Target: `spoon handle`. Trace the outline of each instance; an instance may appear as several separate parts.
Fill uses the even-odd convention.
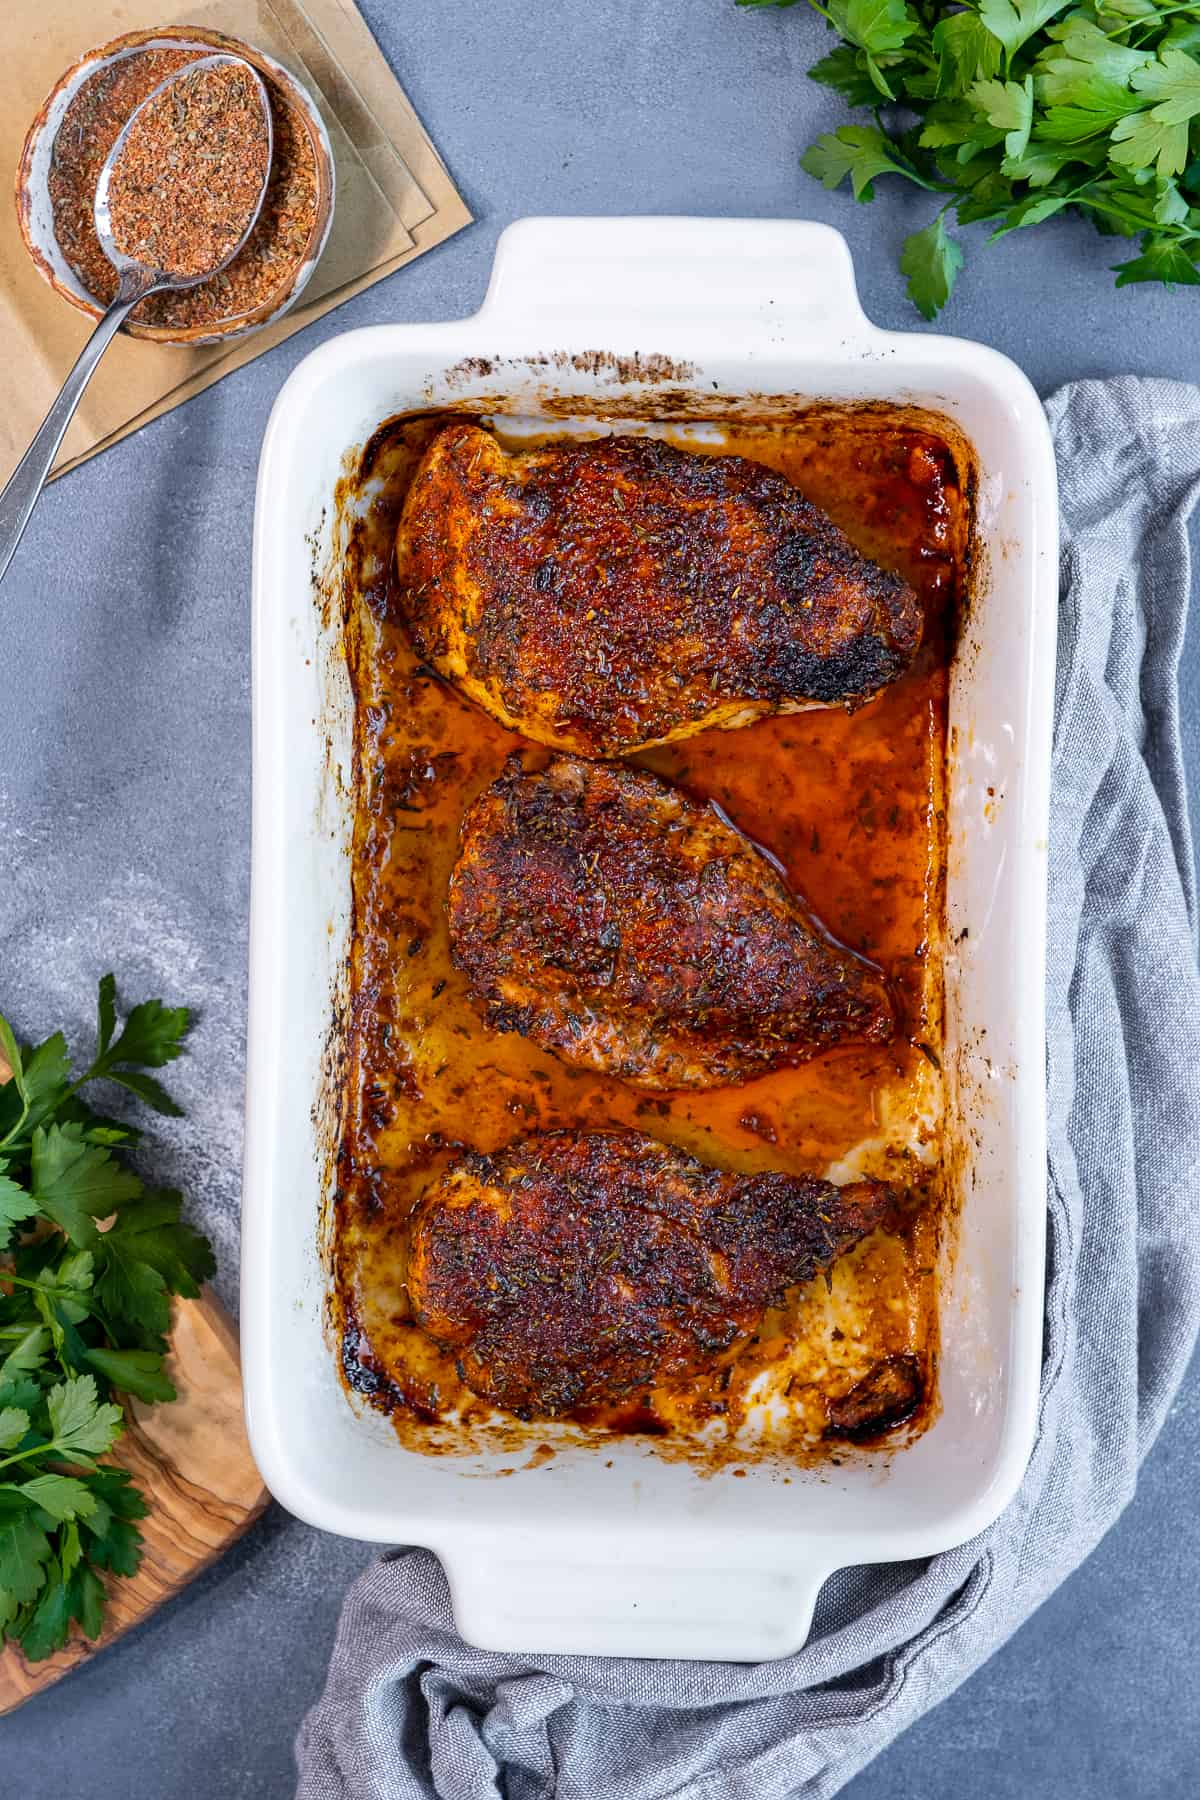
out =
[[[105,313],[78,358],[35,437],[0,495],[0,581],[12,559],[70,422],[100,357],[130,311],[150,290],[144,281],[135,288],[122,284],[121,291]]]

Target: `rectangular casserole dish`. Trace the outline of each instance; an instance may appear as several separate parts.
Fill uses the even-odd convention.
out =
[[[878,331],[860,312],[845,240],[820,224],[674,219],[526,220],[503,233],[485,306],[469,321],[351,331],[311,354],[284,385],[267,430],[259,476],[254,547],[254,827],[242,1317],[245,1394],[252,1447],[272,1492],[310,1524],[362,1539],[430,1546],[444,1561],[459,1629],[471,1643],[510,1650],[755,1659],[785,1655],[805,1641],[821,1582],[843,1565],[923,1557],[965,1541],[992,1522],[1018,1488],[1034,1439],[1041,1353],[1045,1205],[1044,966],[1046,856],[1057,590],[1057,503],[1053,452],[1040,402],[1022,373],[993,350],[941,336]],[[336,614],[313,581],[336,555],[334,490],[351,453],[390,415],[463,403],[533,415],[572,399],[592,413],[678,410],[716,395],[726,416],[761,413],[773,401],[906,402],[950,417],[978,456],[977,584],[951,675],[947,900],[947,1105],[961,1209],[941,1282],[940,1415],[911,1447],[781,1474],[768,1464],[704,1474],[624,1438],[489,1479],[510,1457],[423,1457],[399,1446],[384,1417],[352,1408],[340,1385],[325,1322],[327,1274],[323,1250],[350,909],[352,699]]]

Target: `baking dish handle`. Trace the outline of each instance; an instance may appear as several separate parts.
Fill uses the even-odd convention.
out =
[[[723,348],[783,345],[802,335],[807,349],[835,349],[842,355],[886,336],[866,319],[858,300],[851,257],[845,239],[829,225],[808,221],[666,218],[529,218],[507,227],[498,242],[492,276],[480,318],[492,330],[516,329],[527,343],[532,329],[553,350],[600,343],[654,348],[648,331],[661,343],[684,344],[698,332]]]
[[[741,1562],[711,1545],[711,1554],[686,1553],[665,1537],[658,1557],[631,1555],[625,1543],[608,1556],[579,1557],[547,1547],[500,1550],[497,1542],[471,1549],[459,1543],[438,1550],[450,1587],[456,1625],[466,1641],[479,1648],[514,1652],[743,1661],[771,1660],[796,1652],[807,1639],[818,1593],[831,1567],[806,1563],[803,1548],[790,1543],[781,1554]]]

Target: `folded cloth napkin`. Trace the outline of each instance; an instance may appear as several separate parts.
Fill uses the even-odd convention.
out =
[[[1043,1381],[1038,1443],[1020,1493],[997,1523],[973,1542],[924,1562],[844,1571],[825,1584],[809,1643],[787,1660],[745,1665],[491,1654],[466,1647],[454,1631],[446,1583],[431,1553],[409,1548],[379,1562],[350,1590],[324,1691],[299,1734],[300,1800],[543,1800],[778,1800],[833,1794],[910,1723],[977,1669],[1090,1551],[1133,1495],[1139,1463],[1157,1435],[1194,1343],[1200,1312],[1200,1253],[1193,1176],[1200,1149],[1200,979],[1196,960],[1194,879],[1178,721],[1176,678],[1190,585],[1186,523],[1200,484],[1200,388],[1160,381],[1123,379],[1070,385],[1048,403],[1060,467],[1063,527],[1048,942],[1049,1236]]]

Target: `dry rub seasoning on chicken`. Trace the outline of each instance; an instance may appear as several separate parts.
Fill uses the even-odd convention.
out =
[[[794,1066],[836,1045],[889,1042],[895,1028],[892,1004],[879,969],[831,940],[756,847],[715,811],[647,772],[560,756],[544,770],[527,770],[515,756],[499,779],[468,807],[447,901],[452,953],[494,1028],[520,1031],[568,1061],[650,1089],[710,1088],[743,1082],[775,1068]]]
[[[508,455],[487,431],[459,422],[437,435],[413,478],[397,534],[398,601],[420,655],[486,711],[527,738],[586,756],[608,757],[814,705],[860,705],[907,671],[922,640],[922,607],[911,586],[862,555],[833,521],[776,471],[739,456],[698,456],[651,437],[611,437]]]
[[[475,1392],[520,1417],[550,1416],[610,1402],[663,1379],[695,1372],[731,1351],[755,1329],[765,1308],[898,1213],[904,1196],[883,1182],[867,1181],[840,1188],[819,1178],[778,1173],[742,1175],[717,1170],[638,1131],[540,1134],[491,1157],[469,1152],[426,1192],[415,1217],[409,1281],[416,1315],[425,1332],[455,1355],[461,1379]]]

